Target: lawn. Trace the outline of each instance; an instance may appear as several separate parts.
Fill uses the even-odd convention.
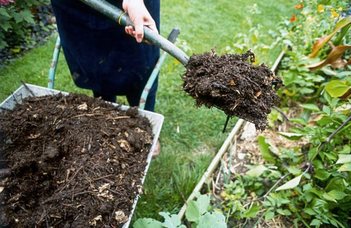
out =
[[[184,71],[184,67],[169,56],[161,69],[159,90],[157,99],[156,112],[163,114],[165,119],[160,138],[162,150],[160,155],[152,163],[145,182],[144,193],[137,204],[136,217],[157,217],[159,211],[177,212],[198,181],[227,136],[228,129],[226,133],[222,133],[223,126],[227,116],[215,109],[198,108],[194,106],[194,100],[183,92],[181,76]],[[235,36],[239,33],[247,34],[253,26],[261,25],[264,31],[274,30],[277,23],[283,19],[288,19],[293,11],[293,2],[282,0],[264,0],[260,1],[248,0],[220,0],[216,1],[204,0],[169,0],[161,2],[162,6],[161,21],[161,32],[165,37],[171,29],[175,27],[179,28],[181,32],[177,45],[189,54],[200,53],[214,49],[219,53],[225,52],[226,48],[236,43]],[[47,86],[47,76],[56,37],[52,37],[49,41],[0,69],[0,101],[5,98],[20,85],[21,81],[42,86]],[[61,54],[57,74],[55,88],[63,91],[85,93],[90,94],[89,91],[78,89],[71,81],[63,56]],[[280,51],[277,47],[259,58],[268,65],[272,64]],[[262,34],[265,38],[261,41],[268,44],[274,40],[267,39],[267,34]],[[230,128],[236,123],[234,118],[229,123]],[[123,103],[124,99],[119,100]]]

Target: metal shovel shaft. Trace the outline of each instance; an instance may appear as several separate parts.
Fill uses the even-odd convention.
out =
[[[171,42],[165,38],[153,31],[149,28],[144,26],[144,38],[150,43],[160,48],[175,58],[185,66],[188,62],[189,58],[182,50],[177,47]],[[133,25],[133,24],[129,17],[121,10],[117,7],[111,4],[104,0],[80,0],[84,3],[88,5],[111,19],[117,22],[122,26]]]

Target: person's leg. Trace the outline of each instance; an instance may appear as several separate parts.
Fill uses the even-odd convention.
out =
[[[150,111],[154,111],[155,108],[156,96],[158,85],[158,77],[157,77],[154,82],[148,94],[148,96],[146,100],[145,107],[144,109]],[[144,88],[142,88],[138,91],[134,91],[126,95],[128,102],[131,107],[135,106],[139,106],[141,95]]]

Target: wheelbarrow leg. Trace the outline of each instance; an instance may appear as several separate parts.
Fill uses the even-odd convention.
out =
[[[59,57],[61,48],[60,37],[58,36],[56,40],[54,51],[50,67],[49,71],[48,80],[48,88],[53,89],[54,89],[55,80],[55,76],[58,62]]]
[[[167,52],[163,52],[161,56],[159,58],[147,82],[143,90],[139,103],[139,108],[143,110],[144,110],[146,101],[150,90],[155,81],[163,63],[167,55]],[[169,33],[168,40],[172,42],[174,44],[180,32],[179,29],[175,28]]]

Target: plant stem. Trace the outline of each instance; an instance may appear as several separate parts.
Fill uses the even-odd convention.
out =
[[[286,178],[289,174],[286,174],[280,178],[269,190],[264,196],[261,197],[264,199],[274,190],[272,189],[275,189],[278,184]]]
[[[326,144],[330,142],[333,137],[342,130],[342,128],[348,124],[351,120],[351,114],[337,129],[328,136],[327,140],[319,145],[318,150],[317,152],[311,160],[312,161],[313,161],[315,157],[316,157]]]

